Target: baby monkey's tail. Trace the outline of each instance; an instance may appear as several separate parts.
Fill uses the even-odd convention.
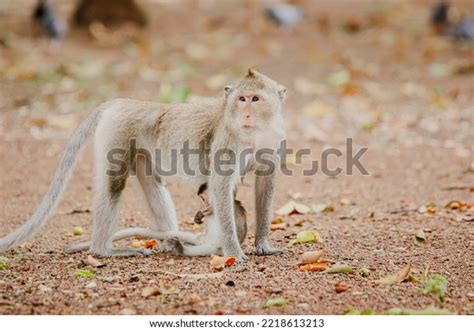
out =
[[[95,130],[99,121],[102,107],[99,107],[84,121],[80,125],[75,131],[67,145],[65,150],[62,155],[52,181],[48,190],[42,201],[34,213],[28,221],[20,227],[0,240],[0,253],[20,244],[35,234],[48,220],[51,214],[59,202],[62,195],[73,172],[76,160],[86,140]]]

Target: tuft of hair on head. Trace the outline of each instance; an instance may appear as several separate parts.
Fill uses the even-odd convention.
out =
[[[249,67],[248,72],[246,76],[246,78],[256,78],[256,73],[254,69],[250,68]]]

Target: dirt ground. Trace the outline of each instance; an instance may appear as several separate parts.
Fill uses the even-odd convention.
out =
[[[457,314],[474,314],[473,209],[455,210],[443,206],[455,199],[472,205],[474,181],[473,138],[474,45],[454,42],[448,37],[434,35],[427,23],[431,1],[391,2],[295,1],[306,12],[306,18],[292,30],[280,29],[263,17],[260,4],[248,1],[212,1],[145,4],[151,25],[143,35],[128,37],[129,31],[93,33],[93,37],[73,29],[61,46],[51,49],[44,40],[31,37],[28,25],[30,1],[0,4],[0,124],[1,186],[0,237],[27,221],[46,191],[61,152],[71,132],[94,107],[114,96],[161,101],[168,88],[188,87],[193,95],[212,95],[252,66],[289,87],[289,95],[286,110],[289,144],[291,148],[311,147],[312,155],[303,159],[305,165],[320,158],[321,152],[328,147],[340,148],[345,154],[345,138],[353,138],[355,148],[369,148],[361,160],[370,175],[364,176],[356,168],[353,174],[302,176],[302,166],[290,164],[294,176],[278,175],[275,210],[294,198],[303,205],[333,204],[335,211],[283,216],[288,227],[270,232],[272,244],[282,248],[302,230],[316,229],[325,241],[292,246],[281,256],[254,256],[253,235],[253,178],[247,178],[238,193],[249,211],[250,231],[243,248],[250,260],[210,276],[210,257],[188,258],[158,253],[147,257],[97,258],[106,265],[98,269],[82,264],[88,253],[69,255],[62,252],[69,245],[89,238],[92,228],[92,149],[87,147],[56,213],[35,238],[1,256],[8,258],[6,268],[0,271],[0,314],[341,314],[351,307],[356,310],[372,309],[379,314],[393,307],[421,309],[435,304]],[[331,261],[371,270],[367,278],[354,274],[331,274],[298,270],[302,252],[323,249]],[[190,221],[199,207],[196,188],[186,183],[169,183],[183,229],[203,230]],[[134,185],[126,188],[120,227],[151,226]],[[449,280],[444,304],[423,291],[422,274],[427,268]],[[375,282],[380,278],[398,271],[410,262],[412,266],[411,275],[418,279],[390,285]],[[286,306],[262,308],[269,298],[285,297]],[[161,288],[161,294],[145,297],[141,294],[145,287]],[[72,9],[68,1],[58,1],[61,14],[69,15]],[[335,283],[347,284],[348,289],[340,294],[335,291]],[[77,276],[77,269],[92,270],[92,277]],[[427,240],[418,243],[414,234],[422,229]],[[73,228],[81,226],[85,234],[74,237]],[[462,14],[469,3],[458,2]],[[341,157],[332,165],[345,165]]]

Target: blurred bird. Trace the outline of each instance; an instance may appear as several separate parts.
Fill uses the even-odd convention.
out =
[[[458,40],[474,41],[474,17],[462,19],[460,19],[456,22],[452,22],[450,18],[450,2],[441,2],[433,7],[430,21],[435,32],[441,34],[449,35]]]
[[[39,0],[35,9],[33,13],[33,20],[40,29],[43,34],[53,41],[57,42],[61,41],[64,37],[67,30],[65,22],[57,15],[52,5],[49,0]]]
[[[287,4],[274,4],[276,5],[269,6],[265,8],[265,15],[274,22],[278,25],[286,28],[290,28],[297,24],[298,22],[302,20],[304,16],[301,10],[293,5]]]

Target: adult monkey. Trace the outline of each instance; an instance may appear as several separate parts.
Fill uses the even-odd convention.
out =
[[[31,218],[21,227],[0,240],[0,251],[4,251],[21,243],[35,234],[46,222],[59,201],[73,170],[76,159],[88,136],[95,132],[95,191],[94,226],[90,248],[91,253],[103,256],[128,256],[140,254],[149,254],[149,250],[113,246],[112,242],[118,220],[119,200],[130,172],[134,171],[146,196],[157,229],[163,232],[163,238],[176,237],[185,242],[193,243],[197,238],[193,233],[178,231],[178,224],[174,205],[160,172],[149,175],[150,166],[156,168],[156,162],[168,169],[173,165],[172,151],[183,150],[184,145],[195,150],[205,145],[210,146],[210,152],[204,159],[200,154],[189,155],[187,162],[193,171],[204,166],[208,171],[199,171],[191,175],[179,164],[173,177],[189,178],[200,185],[208,182],[210,201],[220,228],[220,235],[215,240],[221,245],[224,256],[235,256],[239,262],[247,259],[239,244],[234,218],[234,193],[236,185],[243,174],[251,169],[262,170],[266,175],[257,175],[255,181],[256,227],[255,243],[257,254],[263,255],[279,253],[283,250],[272,247],[268,241],[274,185],[275,171],[268,171],[269,162],[258,162],[258,153],[248,154],[244,162],[227,162],[219,165],[220,172],[210,164],[225,155],[239,156],[250,148],[255,152],[269,147],[272,152],[261,159],[276,161],[276,147],[285,136],[282,114],[282,108],[287,89],[265,75],[250,69],[247,74],[233,85],[225,87],[223,96],[192,103],[171,105],[122,99],[106,102],[93,112],[74,132],[61,158],[48,191]],[[138,149],[150,151],[160,149],[160,159],[141,158],[136,155]],[[125,152],[120,154],[121,167],[108,161],[108,152],[119,149]],[[137,145],[131,149],[131,140]]]

